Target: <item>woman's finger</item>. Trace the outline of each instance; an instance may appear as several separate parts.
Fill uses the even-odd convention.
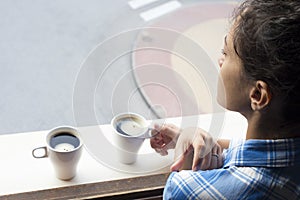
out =
[[[218,168],[218,161],[219,153],[217,152],[219,152],[218,148],[219,150],[219,145],[215,145],[212,149],[211,154],[211,160],[210,164],[209,169],[214,169]]]
[[[171,167],[170,166],[171,171],[177,171],[185,169],[189,169],[190,170],[192,165],[193,153],[193,148],[188,148],[184,153],[180,155],[176,161],[175,161]]]
[[[195,171],[199,170],[201,165],[202,159],[201,157],[200,159],[200,156],[201,152],[204,147],[203,145],[196,145],[198,146],[194,147],[194,152],[193,159],[192,170]]]
[[[205,170],[209,169],[211,162],[211,152],[209,152],[202,160],[200,167],[201,170]]]
[[[183,155],[173,163],[170,168],[171,171],[179,171],[182,167],[184,163],[185,159],[185,156]]]

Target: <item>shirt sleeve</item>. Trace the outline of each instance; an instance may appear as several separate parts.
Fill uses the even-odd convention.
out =
[[[172,180],[173,176],[178,172],[172,172],[169,176],[166,183],[163,194],[163,199],[165,200],[169,200],[173,199],[172,196]]]
[[[246,140],[239,138],[237,139],[231,139],[229,144],[229,148],[224,150],[223,152],[223,156],[224,160],[226,160],[228,155],[228,152],[232,151],[232,149],[233,149],[241,144]]]
[[[245,139],[237,138],[238,139],[233,139],[230,141],[229,148],[233,148],[240,145],[241,144],[245,141]]]

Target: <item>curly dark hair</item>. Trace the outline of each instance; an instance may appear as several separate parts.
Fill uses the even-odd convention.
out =
[[[286,102],[284,108],[286,118],[300,119],[294,115],[289,115],[297,108],[299,113],[300,89],[300,0],[245,0],[235,11],[233,20],[236,22],[234,29],[233,38],[234,47],[235,51],[241,60],[246,76],[253,80],[261,80],[267,83],[271,89],[272,95],[284,97]]]

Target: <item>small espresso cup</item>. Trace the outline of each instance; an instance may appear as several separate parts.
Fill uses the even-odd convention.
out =
[[[112,142],[116,148],[117,154],[117,158],[121,163],[126,164],[132,164],[136,162],[138,152],[144,141],[149,131],[147,122],[145,118],[138,114],[134,113],[122,113],[115,116],[111,121],[111,126],[113,127]]]
[[[80,138],[79,132],[74,127],[66,126],[63,126],[52,129],[47,135],[46,138],[46,146],[36,148],[32,150],[32,154],[34,158],[44,158],[49,157],[53,165],[56,175],[56,177],[62,180],[70,180],[76,175],[77,165],[80,159],[82,151],[82,141]]]

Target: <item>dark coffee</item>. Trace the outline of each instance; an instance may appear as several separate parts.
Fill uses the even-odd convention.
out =
[[[116,130],[120,133],[127,136],[137,136],[143,133],[146,129],[137,118],[133,117],[126,117],[128,118],[123,118],[119,120],[116,124]]]
[[[66,144],[70,146],[73,146],[73,148],[77,148],[80,144],[80,140],[75,136],[74,135],[67,132],[62,132],[55,134],[50,140],[50,145],[52,148],[56,148],[58,145],[62,144]]]

